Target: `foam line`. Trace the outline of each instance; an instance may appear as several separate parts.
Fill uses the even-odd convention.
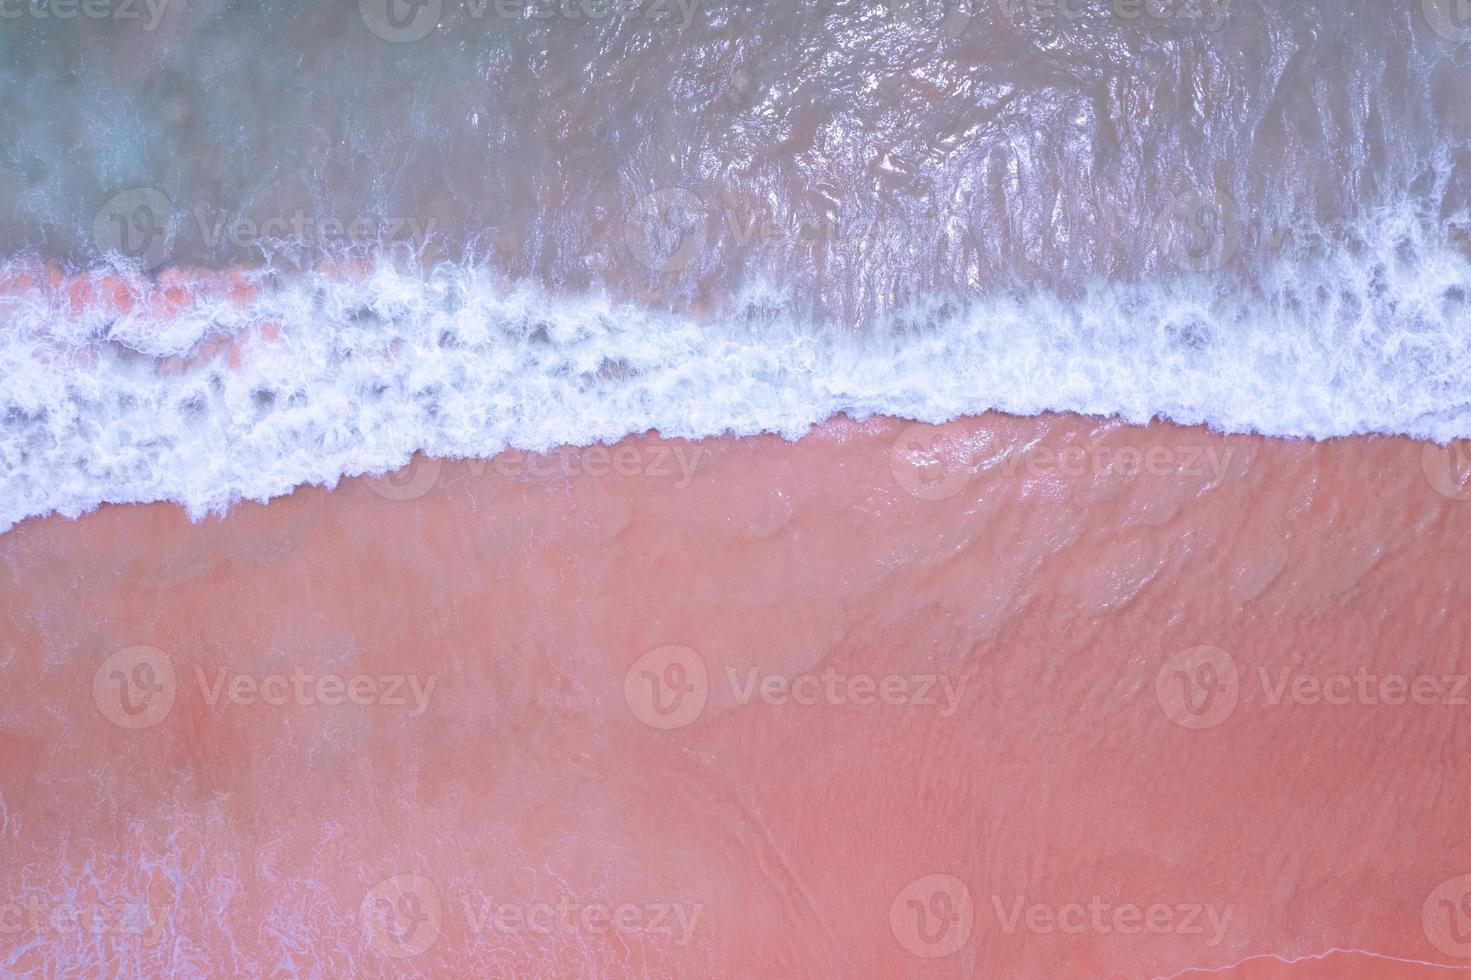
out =
[[[672,438],[772,432],[793,439],[835,413],[890,415],[935,422],[994,409],[1019,415],[1068,410],[1142,423],[1158,417],[1228,432],[1317,438],[1384,432],[1444,442],[1471,435],[1471,262],[1444,229],[1407,215],[1386,215],[1364,230],[1355,247],[1285,259],[1245,285],[1201,276],[1093,286],[1074,298],[1011,291],[967,300],[938,296],[864,332],[792,317],[778,289],[753,285],[713,321],[616,303],[603,296],[569,296],[501,285],[486,270],[449,265],[412,273],[387,265],[279,279],[264,273],[195,281],[177,272],[162,283],[104,275],[47,281],[14,265],[0,279],[0,528],[49,512],[75,517],[105,502],[175,501],[196,518],[243,499],[266,500],[304,484],[334,485],[343,476],[395,470],[417,451],[455,459],[607,441],[652,429]]]

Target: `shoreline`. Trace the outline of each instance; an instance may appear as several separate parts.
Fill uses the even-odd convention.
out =
[[[272,499],[299,485],[334,485],[345,474],[377,473],[405,463],[416,450],[430,457],[476,460],[504,450],[615,443],[631,431],[683,438],[774,433],[794,440],[836,416],[941,420],[986,410],[1026,418],[1053,411],[1147,426],[1153,418],[1229,432],[1326,439],[1352,433],[1401,434],[1451,446],[1470,430],[1456,399],[1466,338],[1454,328],[1455,302],[1446,297],[1433,321],[1383,318],[1361,303],[1351,351],[1330,343],[1348,310],[1309,312],[1288,293],[1243,308],[1240,297],[1196,298],[1189,278],[1102,288],[1070,303],[1054,295],[990,296],[920,311],[868,332],[803,321],[788,303],[747,295],[728,317],[710,318],[617,303],[606,297],[538,293],[508,286],[483,270],[443,270],[425,278],[359,264],[269,284],[240,273],[168,272],[151,285],[110,274],[67,278],[45,269],[0,284],[0,307],[14,327],[0,338],[0,363],[17,384],[0,412],[0,526],[42,513],[77,514],[101,502],[178,501],[196,515],[224,510],[234,501]],[[1444,340],[1446,354],[1427,367],[1419,352]],[[1410,296],[1440,287],[1417,279],[1402,284]]]
[[[1032,478],[1054,470],[1061,476],[1115,475],[1196,476],[1209,471],[1219,482],[1229,461],[1231,440],[1244,440],[1253,445],[1314,447],[1394,445],[1419,450],[1422,472],[1429,486],[1448,499],[1463,500],[1471,496],[1471,441],[1458,439],[1443,443],[1400,433],[1375,432],[1328,437],[1267,435],[1221,431],[1208,424],[1183,424],[1161,417],[1142,425],[1111,415],[1045,411],[1032,416],[990,411],[935,423],[877,413],[860,417],[842,411],[810,426],[805,434],[794,438],[780,432],[732,433],[696,438],[664,435],[654,429],[590,443],[560,444],[546,450],[508,447],[491,456],[436,455],[416,450],[404,464],[379,472],[342,473],[331,481],[301,483],[269,497],[238,497],[225,508],[194,514],[192,506],[177,500],[103,501],[77,514],[56,510],[28,516],[0,530],[0,538],[37,521],[78,521],[115,507],[169,506],[187,512],[191,523],[223,519],[247,503],[262,506],[306,491],[337,492],[340,488],[366,485],[387,499],[414,499],[442,486],[444,480],[482,477],[488,469],[505,478],[537,480],[579,475],[675,477],[679,490],[687,487],[706,452],[746,441],[776,439],[793,446],[824,439],[829,432],[876,426],[901,426],[919,433],[912,466],[946,466],[967,471],[967,482],[995,469],[1010,478],[1023,470]],[[1101,432],[1131,432],[1142,437],[1122,446],[1112,446],[1095,437],[1080,445],[1015,444],[995,453],[971,438],[989,426],[1023,427],[1032,420],[1089,426]],[[1168,450],[1150,444],[1149,433],[1160,431],[1195,435],[1195,443]],[[1110,464],[1100,463],[1100,455],[1114,459]]]

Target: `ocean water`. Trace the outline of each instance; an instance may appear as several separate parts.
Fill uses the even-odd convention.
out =
[[[1300,438],[1395,433],[1443,442],[1471,437],[1471,6],[1460,0],[1271,3],[1248,0],[826,0],[788,4],[371,0],[313,3],[152,0],[0,0],[0,529],[34,514],[78,515],[104,502],[175,500],[195,515],[403,464],[416,450],[453,458],[603,441],[652,428],[671,436],[802,432],[837,412],[939,421],[985,411],[1070,411]]]

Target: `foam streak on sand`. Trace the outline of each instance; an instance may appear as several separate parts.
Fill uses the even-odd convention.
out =
[[[835,413],[941,421],[994,409],[1021,415],[1065,410],[1141,423],[1159,417],[1227,432],[1323,438],[1370,433],[1400,434],[1442,442],[1471,435],[1471,262],[1448,232],[1461,226],[1393,213],[1362,224],[1352,246],[1299,249],[1268,266],[1250,286],[1196,276],[1097,285],[1066,299],[1045,291],[999,292],[966,302],[937,296],[864,331],[802,320],[781,291],[754,285],[717,313],[697,317],[592,295],[566,296],[506,285],[486,270],[450,265],[408,272],[385,263],[284,279],[268,273],[172,275],[163,283],[102,273],[71,279],[13,268],[0,284],[0,528],[46,512],[78,516],[104,502],[176,501],[197,517],[243,499],[266,500],[304,484],[335,485],[339,477],[397,469],[416,451],[453,459],[608,441],[652,429],[681,438],[772,432],[794,439]]]

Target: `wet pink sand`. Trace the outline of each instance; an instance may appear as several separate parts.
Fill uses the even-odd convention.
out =
[[[983,416],[940,429],[891,420],[831,421],[795,445],[772,437],[687,444],[647,436],[607,449],[473,462],[420,460],[393,480],[350,480],[192,524],[172,505],[106,507],[79,520],[33,519],[0,536],[0,835],[0,971],[8,975],[946,977],[1438,977],[1471,966],[1471,690],[1471,500],[1463,452],[1391,438],[1298,443],[1078,418]]]

